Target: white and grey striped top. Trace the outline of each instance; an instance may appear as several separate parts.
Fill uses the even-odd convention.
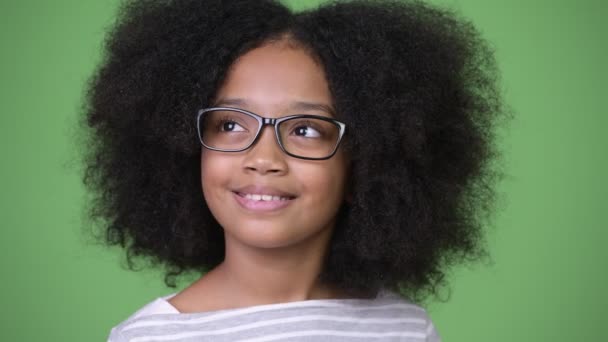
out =
[[[425,310],[389,292],[382,292],[376,299],[311,300],[255,306],[243,308],[197,313],[181,313],[166,300],[175,294],[159,298],[143,307],[126,320],[112,329],[108,342],[181,341],[249,341],[253,342],[272,341],[382,341],[439,342],[440,338]]]

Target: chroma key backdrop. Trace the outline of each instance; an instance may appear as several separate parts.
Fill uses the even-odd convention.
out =
[[[499,185],[500,200],[493,224],[486,229],[490,260],[454,267],[448,274],[450,286],[442,291],[444,300],[430,297],[425,305],[445,342],[576,341],[607,341],[605,332],[608,271],[608,225],[605,221],[608,167],[605,135],[608,124],[606,105],[608,72],[605,62],[608,6],[600,0],[565,1],[433,0],[434,4],[451,8],[474,23],[496,51],[505,103],[510,106],[513,118],[498,132],[506,176]],[[78,0],[4,0],[0,2],[0,183],[0,261],[2,265],[0,331],[1,341],[105,341],[111,328],[153,298],[180,290],[165,288],[162,270],[146,267],[137,273],[125,270],[122,250],[94,245],[86,232],[90,227],[84,212],[88,198],[81,181],[77,122],[82,113],[82,97],[86,82],[100,60],[104,31],[113,24],[119,0]],[[295,9],[316,6],[320,1],[288,1]],[[191,278],[185,277],[178,285],[185,286]]]

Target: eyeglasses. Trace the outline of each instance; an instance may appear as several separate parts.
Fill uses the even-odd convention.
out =
[[[322,160],[331,158],[336,152],[345,132],[346,125],[340,121],[327,117],[307,114],[293,115],[277,118],[267,118],[242,109],[223,107],[214,107],[199,110],[197,118],[197,128],[200,141],[205,148],[216,151],[227,152],[240,152],[248,149],[256,142],[264,126],[269,125],[273,126],[278,144],[284,153],[293,157],[310,160]]]

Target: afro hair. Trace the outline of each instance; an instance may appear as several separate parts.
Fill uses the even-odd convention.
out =
[[[344,289],[373,294],[382,288],[393,289],[405,296],[418,298],[437,293],[449,265],[466,260],[475,260],[485,255],[483,228],[494,204],[498,153],[495,141],[496,124],[504,112],[498,88],[498,76],[492,51],[471,23],[448,11],[415,1],[358,1],[329,3],[303,12],[293,12],[283,4],[268,0],[142,0],[125,2],[105,42],[104,59],[89,82],[85,103],[83,122],[87,138],[84,180],[94,197],[89,212],[93,220],[101,223],[103,243],[125,247],[130,268],[134,259],[146,259],[166,267],[165,284],[175,287],[175,277],[186,271],[204,272],[222,262],[224,254],[224,233],[206,205],[200,187],[200,144],[196,133],[195,116],[198,109],[208,107],[232,63],[242,54],[267,42],[285,37],[310,53],[324,69],[338,117],[349,127],[345,146],[352,161],[350,173],[352,199],[341,208],[321,278]]]

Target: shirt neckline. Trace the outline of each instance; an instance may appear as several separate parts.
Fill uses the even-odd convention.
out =
[[[329,299],[313,299],[267,304],[261,304],[235,308],[231,308],[215,310],[195,312],[181,312],[168,301],[178,293],[172,293],[168,295],[156,298],[174,314],[185,315],[206,315],[219,314],[229,312],[248,312],[263,311],[281,308],[314,307],[314,306],[329,307],[351,306],[357,304],[367,304],[384,300],[392,301],[396,298],[402,299],[392,292],[381,290],[376,297],[367,299],[357,298]],[[405,301],[405,303],[412,305],[412,303]]]

